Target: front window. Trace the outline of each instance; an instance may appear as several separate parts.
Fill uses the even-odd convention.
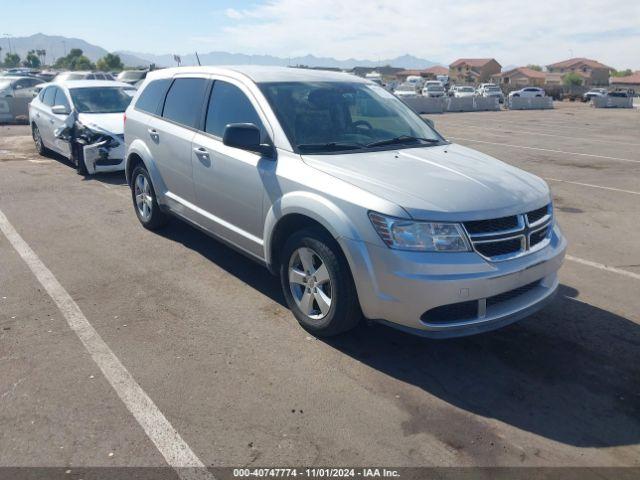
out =
[[[134,88],[110,87],[92,87],[88,88],[73,88],[69,90],[74,105],[78,113],[123,113],[128,106],[135,92]]]
[[[458,91],[463,92],[474,92],[475,90],[471,87],[460,87],[458,90]]]
[[[393,95],[377,85],[349,82],[285,82],[281,83],[264,83],[260,86],[296,152],[303,153],[326,153],[340,151],[360,152],[371,149],[412,148],[443,143],[444,139],[407,106]]]

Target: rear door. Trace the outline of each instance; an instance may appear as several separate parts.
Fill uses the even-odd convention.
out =
[[[53,121],[51,109],[54,104],[57,88],[56,86],[48,86],[41,94],[40,101],[36,106],[37,109],[34,114],[34,120],[37,126],[44,144],[46,147],[55,149],[55,140],[53,134]]]
[[[203,107],[205,103],[205,94],[210,81],[204,76],[177,76],[169,88],[163,104],[160,116],[154,116],[148,124],[146,143],[150,150],[168,191],[167,195],[174,200],[182,203],[186,202],[195,203],[191,157],[192,140],[201,121]]]
[[[64,129],[67,120],[69,115],[67,114],[63,115],[59,115],[51,113],[51,122],[53,139],[56,150],[58,151],[70,159],[71,152],[70,145],[68,141],[56,137],[55,132]],[[64,106],[71,113],[71,104],[64,90],[60,87],[56,87],[54,102],[54,106]]]

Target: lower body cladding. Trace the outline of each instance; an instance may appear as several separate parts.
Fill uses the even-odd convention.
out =
[[[123,143],[119,143],[115,146],[116,141],[104,140],[93,144],[83,146],[83,153],[85,165],[89,174],[108,172],[124,171],[125,165],[124,154],[125,156],[125,147]]]
[[[349,261],[363,312],[367,318],[385,323],[410,333],[433,338],[444,338],[470,335],[496,329],[531,315],[551,301],[558,287],[557,273],[564,259],[566,242],[558,226],[554,226],[548,245],[542,249],[513,259],[499,262],[489,262],[475,252],[461,253],[431,253],[400,251],[341,237],[340,243]]]

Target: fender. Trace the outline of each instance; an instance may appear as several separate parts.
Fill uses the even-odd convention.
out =
[[[166,185],[164,182],[156,165],[152,155],[145,143],[139,139],[135,139],[129,146],[127,151],[125,167],[126,176],[126,180],[129,185],[131,181],[129,171],[132,154],[138,155],[142,160],[151,178],[154,189],[156,193],[157,200],[159,204],[165,204],[165,194],[167,191]]]
[[[360,236],[356,228],[346,214],[334,203],[322,196],[311,192],[298,191],[285,194],[272,205],[266,216],[263,236],[264,242],[264,257],[267,265],[272,266],[272,239],[278,223],[284,217],[291,214],[298,214],[306,216],[316,221],[329,231],[334,238],[344,237],[360,241]]]

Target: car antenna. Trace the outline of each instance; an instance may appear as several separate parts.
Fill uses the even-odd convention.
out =
[[[196,50],[195,54],[198,64],[198,66],[201,66],[201,63],[197,52]]]

